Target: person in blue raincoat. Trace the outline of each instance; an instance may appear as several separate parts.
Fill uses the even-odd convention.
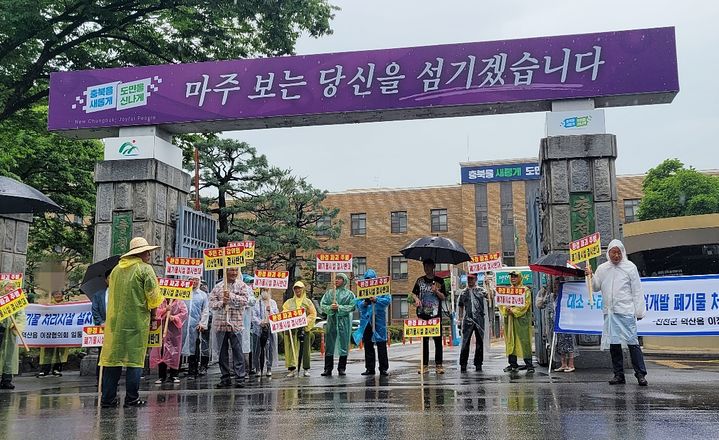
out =
[[[203,336],[203,333],[207,333],[209,329],[209,299],[207,293],[200,289],[200,278],[192,278],[193,286],[193,290],[192,299],[185,302],[189,315],[186,325],[183,328],[183,336],[182,355],[188,356],[188,369],[187,376],[192,379],[205,375],[200,373],[200,365],[207,365],[209,361],[210,350],[207,338]]]
[[[388,376],[389,363],[387,349],[387,310],[392,301],[391,295],[387,294],[365,299],[360,299],[356,300],[356,305],[360,315],[360,324],[357,330],[353,334],[354,342],[359,345],[360,341],[364,342],[365,362],[366,371],[360,374],[367,376],[376,374],[376,360],[378,357],[379,363],[379,371],[381,376]],[[372,269],[368,269],[364,275],[363,279],[372,279],[377,278],[376,272]],[[375,356],[375,344],[377,348],[377,352]]]
[[[324,328],[326,348],[324,372],[320,374],[325,377],[332,375],[335,353],[339,354],[338,373],[341,377],[345,375],[351,333],[352,313],[355,308],[355,296],[349,289],[349,278],[343,273],[339,273],[336,278],[334,289],[327,290],[322,297],[320,305],[327,316],[327,321]]]

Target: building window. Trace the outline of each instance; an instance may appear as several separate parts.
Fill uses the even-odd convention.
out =
[[[408,263],[406,258],[402,256],[392,256],[391,259],[391,269],[392,279],[395,280],[408,279]]]
[[[451,265],[447,263],[436,263],[435,266],[435,272],[441,272],[450,271]]]
[[[476,210],[477,220],[477,227],[488,227],[488,213],[486,209]]]
[[[330,236],[331,228],[332,227],[331,222],[331,218],[328,216],[324,216],[317,220],[316,225],[316,236]]]
[[[407,233],[407,211],[397,211],[395,212],[391,212],[391,233]]]
[[[641,199],[624,199],[624,217],[625,223],[630,223],[638,220],[637,215]]]
[[[366,213],[358,213],[356,214],[351,214],[351,235],[355,236],[360,235],[366,235]]]
[[[432,209],[431,212],[431,232],[446,232],[448,229],[448,224],[447,209]]]
[[[355,277],[361,279],[367,270],[367,257],[353,257],[353,270]]]
[[[512,251],[504,251],[503,254],[502,259],[502,263],[507,266],[515,266],[515,253]]]

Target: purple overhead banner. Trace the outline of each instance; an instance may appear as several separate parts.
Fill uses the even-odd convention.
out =
[[[52,73],[50,81],[49,131],[66,131],[77,137],[116,136],[119,126],[160,125],[174,133],[456,116],[549,110],[553,100],[595,98],[596,107],[670,103],[679,90],[674,27],[602,33],[313,55],[152,66]]]

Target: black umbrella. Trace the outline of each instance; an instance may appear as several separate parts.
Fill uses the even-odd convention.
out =
[[[544,273],[554,276],[561,276],[584,277],[584,269],[574,267],[570,262],[569,255],[565,253],[555,252],[546,255],[540,258],[535,263],[528,265],[532,271]]]
[[[63,209],[38,190],[23,183],[8,177],[0,176],[0,214],[36,213],[50,211],[60,211]]]
[[[95,293],[106,288],[105,273],[115,267],[119,261],[120,256],[112,256],[104,260],[95,263],[89,266],[81,283],[80,290],[88,296],[91,300]]]
[[[436,263],[449,264],[458,264],[467,261],[471,261],[471,258],[463,246],[454,240],[448,238],[436,236],[428,236],[417,239],[399,252],[408,259],[419,260],[432,260]]]

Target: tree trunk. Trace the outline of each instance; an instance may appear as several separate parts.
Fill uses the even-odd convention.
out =
[[[293,286],[296,280],[295,274],[297,265],[297,257],[296,250],[294,249],[289,252],[289,259],[287,265],[287,269],[289,273],[288,288],[283,296],[283,300],[285,301],[290,298],[293,294]]]

